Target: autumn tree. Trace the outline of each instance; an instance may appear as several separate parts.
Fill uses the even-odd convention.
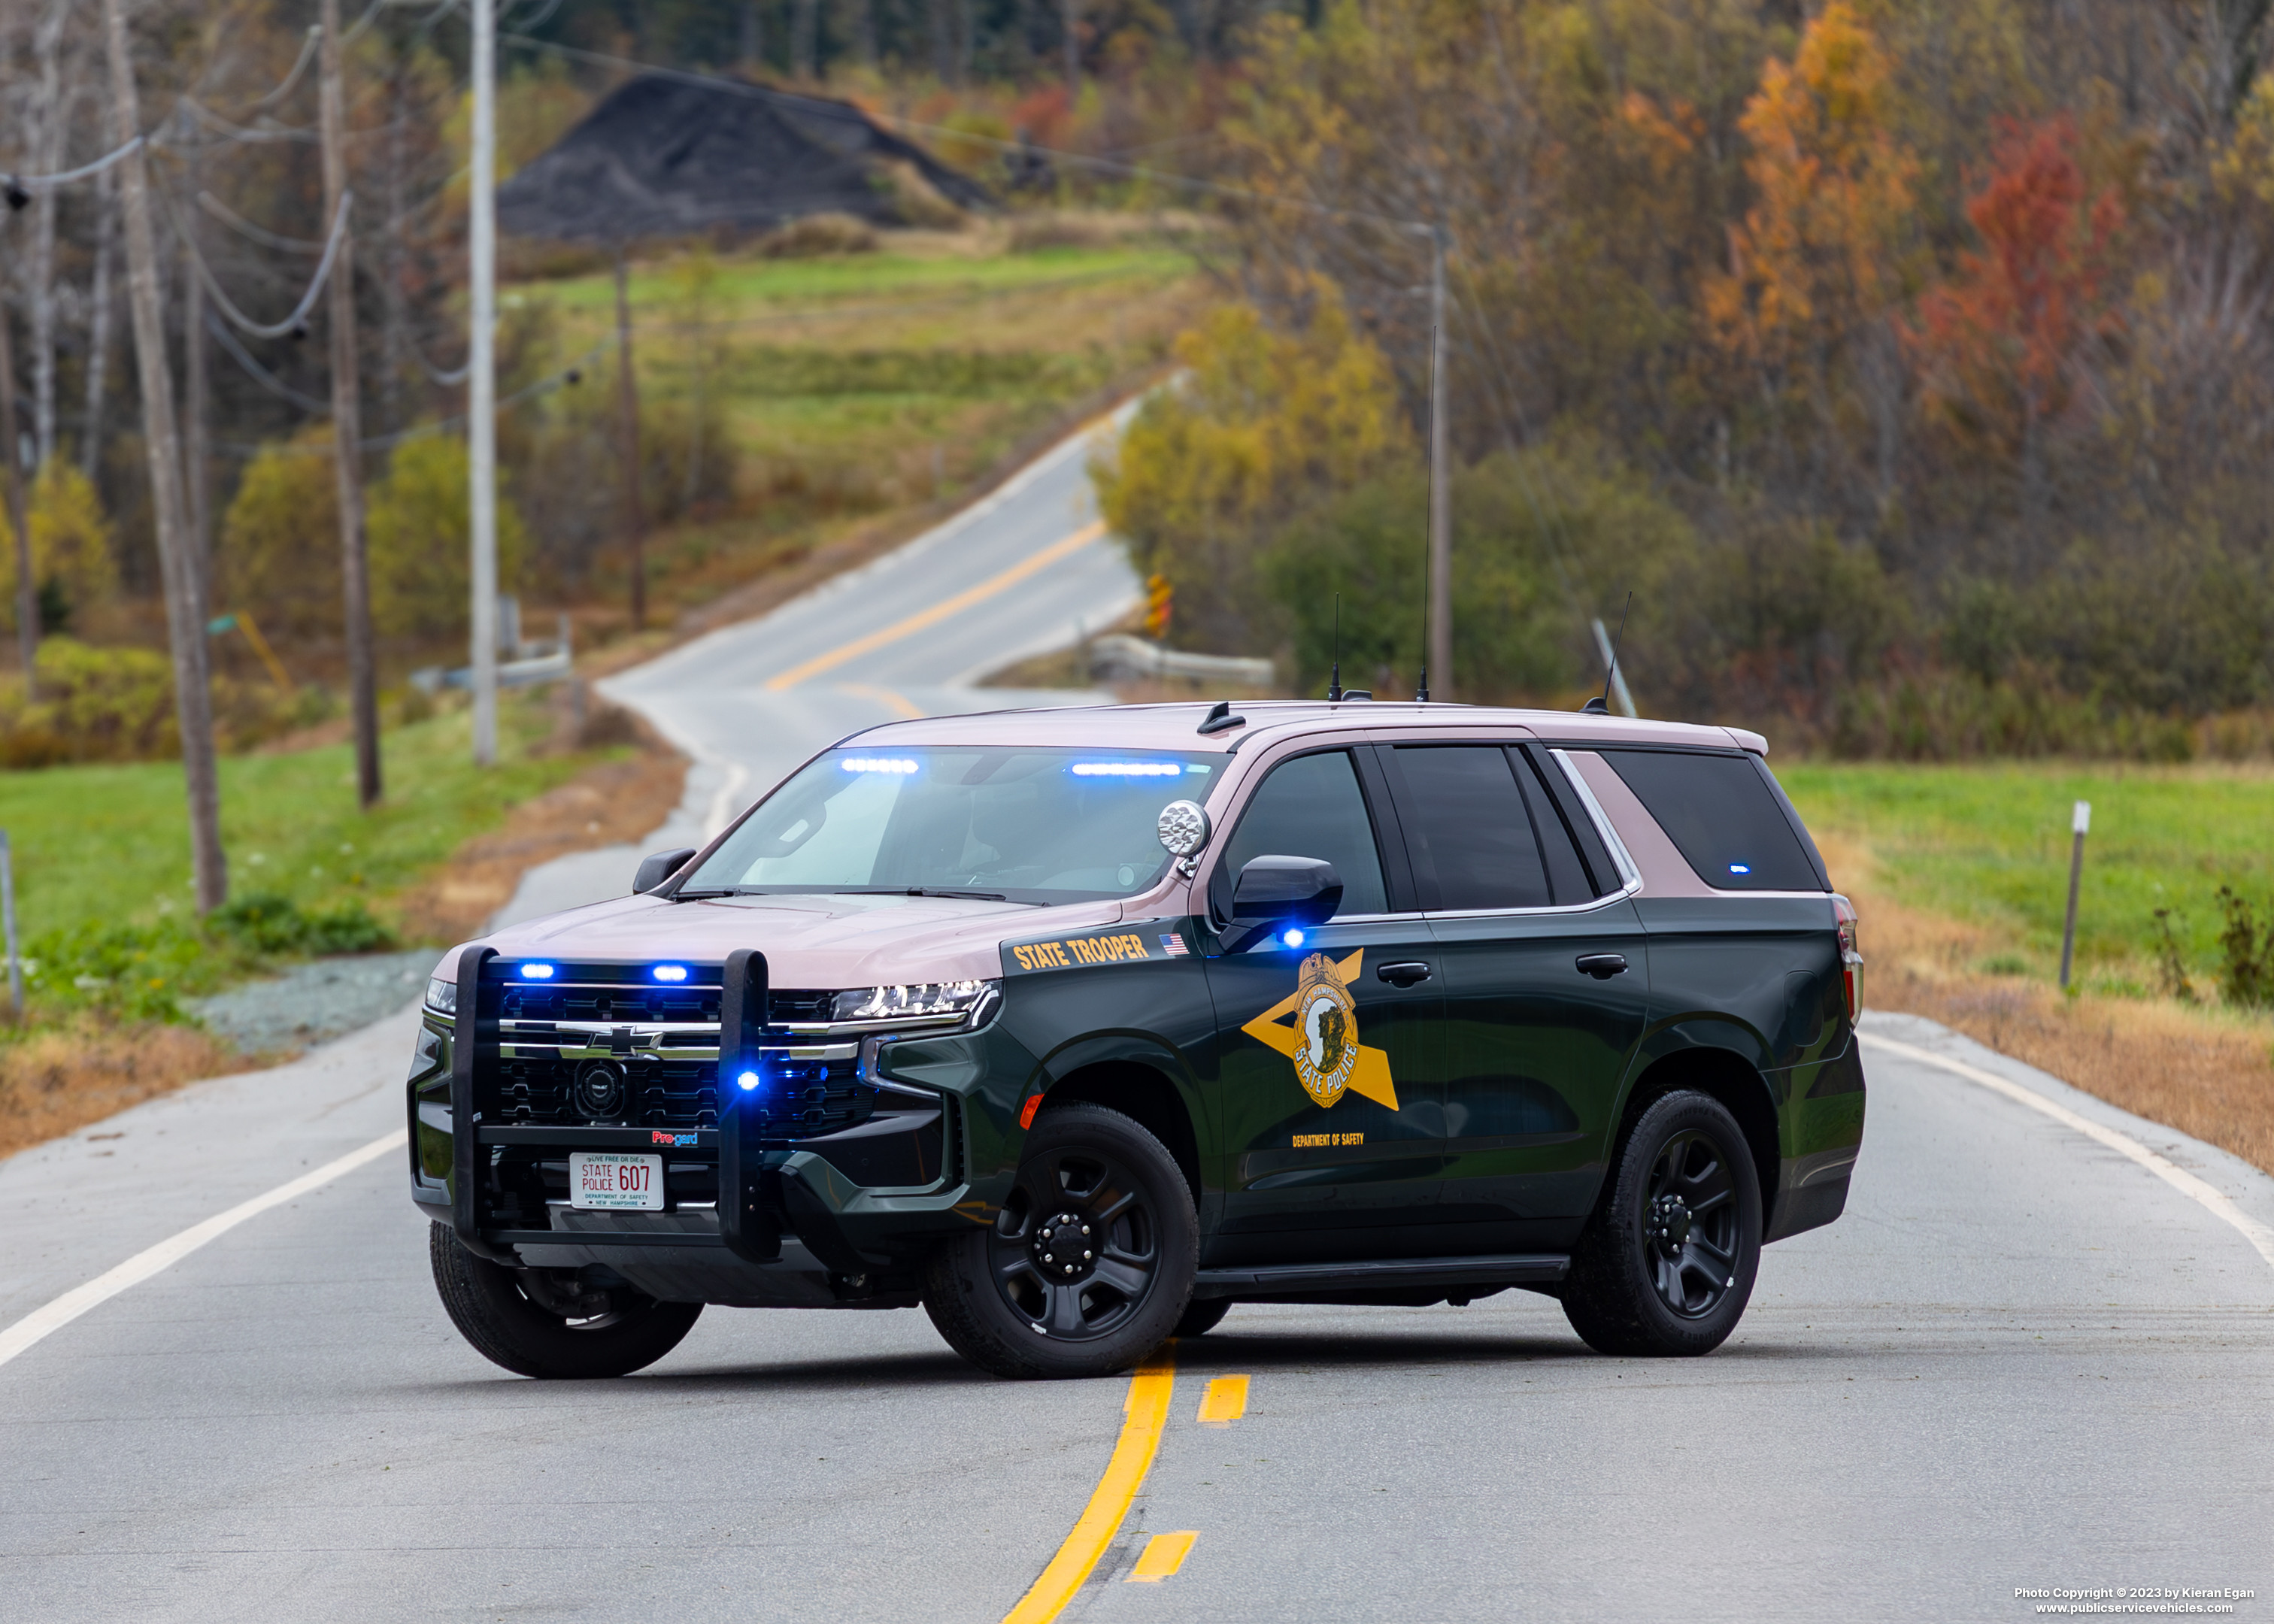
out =
[[[1984,449],[2019,470],[2024,518],[2034,530],[2046,508],[2045,446],[2051,430],[2080,414],[2090,392],[2092,361],[2124,324],[2112,299],[2115,246],[2126,214],[2114,188],[2090,186],[2078,159],[2079,135],[2074,119],[2063,115],[2034,124],[2007,123],[2001,133],[1987,178],[1964,211],[1984,245],[1962,256],[1956,275],[1921,298],[1918,321],[1906,335],[1920,362],[1935,415],[1962,441]]]
[[[1276,329],[1250,304],[1225,305],[1178,342],[1178,357],[1189,373],[1181,385],[1150,396],[1125,434],[1116,458],[1094,469],[1103,512],[1127,544],[1140,575],[1164,574],[1178,590],[1176,626],[1181,638],[1205,647],[1242,648],[1263,629],[1254,623],[1259,551],[1271,527],[1373,475],[1412,447],[1384,357],[1352,327],[1331,289],[1318,289],[1308,320],[1297,331]]]
[[[1892,60],[1851,5],[1836,0],[1809,23],[1791,62],[1770,57],[1740,124],[1750,151],[1744,167],[1755,200],[1728,234],[1728,269],[1705,282],[1702,305],[1717,344],[1750,368],[1773,432],[1798,420],[1812,420],[1825,436],[1836,432],[1841,404],[1850,391],[1860,395],[1879,427],[1878,485],[1890,495],[1895,477],[1892,429],[1901,409],[1901,384],[1889,317],[1907,294],[1914,252],[1913,192],[1920,165],[1893,133]]]

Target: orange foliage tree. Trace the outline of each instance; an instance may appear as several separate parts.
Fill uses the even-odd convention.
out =
[[[1891,131],[1893,64],[1876,36],[1844,0],[1835,0],[1809,24],[1790,64],[1771,57],[1739,124],[1751,150],[1744,167],[1755,199],[1742,222],[1728,228],[1729,269],[1707,282],[1702,294],[1708,327],[1723,348],[1761,366],[1773,383],[1795,384],[1819,371],[1828,355],[1901,300],[1917,163]]]
[[[1959,433],[2020,462],[2029,503],[2041,500],[2043,447],[2046,428],[2074,412],[2090,352],[2119,332],[2123,320],[2111,297],[2114,249],[2126,214],[2113,188],[2091,188],[2077,158],[2078,131],[2066,114],[2037,124],[2006,123],[1985,185],[1967,204],[1966,214],[1984,243],[1984,251],[1963,255],[1957,275],[1921,299],[1918,324],[1906,332],[1939,414]]]

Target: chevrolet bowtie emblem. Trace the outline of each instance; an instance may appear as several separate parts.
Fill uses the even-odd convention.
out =
[[[1387,1052],[1359,1042],[1355,1004],[1347,988],[1361,973],[1364,949],[1337,963],[1322,953],[1311,954],[1301,963],[1297,990],[1245,1025],[1241,1031],[1290,1058],[1303,1087],[1321,1108],[1332,1108],[1347,1089],[1396,1110],[1399,1108]]]

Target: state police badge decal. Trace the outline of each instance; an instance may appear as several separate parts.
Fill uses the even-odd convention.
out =
[[[1316,1103],[1324,1109],[1337,1104],[1348,1085],[1359,1056],[1355,1004],[1334,963],[1322,952],[1307,956],[1299,969],[1297,1001],[1299,1046],[1291,1057],[1300,1083]]]

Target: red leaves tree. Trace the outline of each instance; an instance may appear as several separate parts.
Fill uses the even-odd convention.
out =
[[[2021,464],[2025,505],[2032,514],[2043,510],[2043,447],[2048,428],[2074,415],[2092,354],[2120,330],[2122,319],[2108,297],[2115,244],[2126,215],[2113,189],[2091,187],[2076,154],[2080,139],[2074,120],[2066,114],[2034,124],[2005,122],[1986,183],[1965,209],[1984,248],[1962,256],[1958,274],[1921,298],[1919,325],[1907,333],[1930,396],[1954,429]]]

